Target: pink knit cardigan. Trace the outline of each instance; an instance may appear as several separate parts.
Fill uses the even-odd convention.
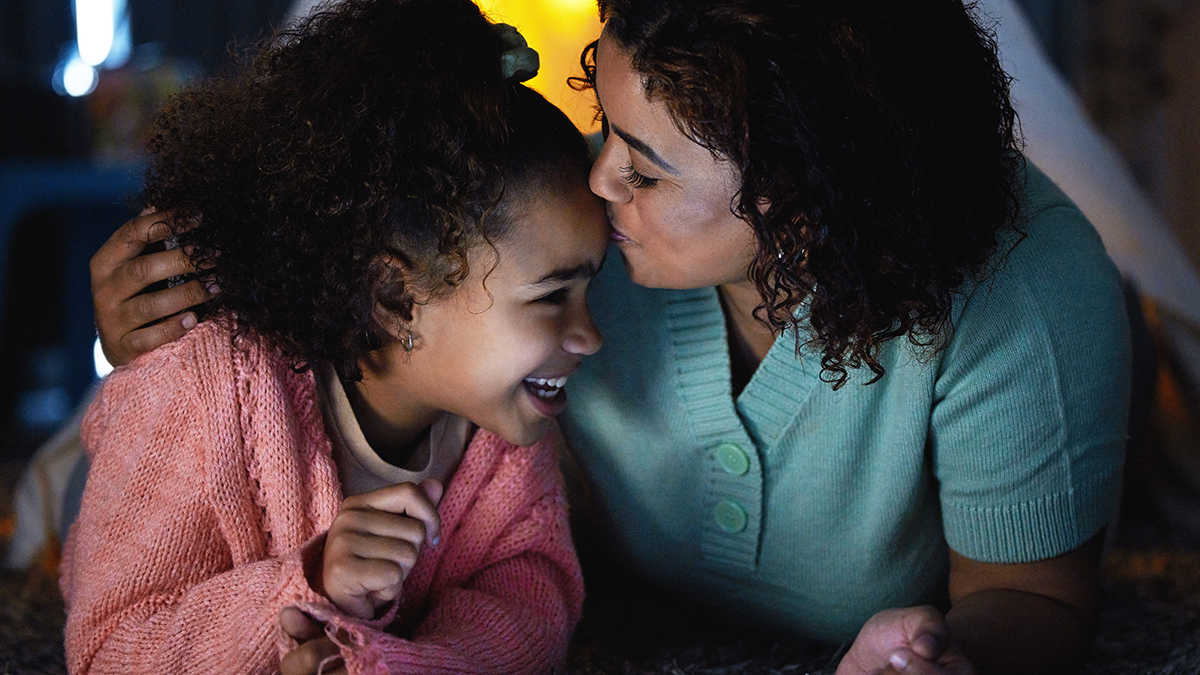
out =
[[[522,449],[482,430],[473,439],[439,506],[443,527],[439,546],[424,548],[398,602],[382,620],[362,621],[342,614],[306,580],[319,569],[323,537],[342,503],[341,492],[311,373],[295,374],[282,359],[251,340],[233,340],[227,330],[210,321],[174,344],[160,348],[110,375],[83,422],[82,437],[92,463],[81,511],[65,546],[61,583],[67,603],[66,650],[70,673],[277,673],[281,656],[297,645],[278,629],[276,616],[282,607],[294,604],[327,623],[327,633],[349,635],[341,650],[351,673],[543,673],[564,660],[568,638],[580,615],[583,593],[581,576],[568,530],[561,478],[547,441]]]

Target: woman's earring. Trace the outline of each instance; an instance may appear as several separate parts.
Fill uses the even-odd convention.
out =
[[[400,342],[401,346],[407,354],[413,352],[413,339],[411,331],[406,331],[405,335],[401,338]]]

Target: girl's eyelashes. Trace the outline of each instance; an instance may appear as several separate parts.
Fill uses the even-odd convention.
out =
[[[557,305],[563,303],[566,301],[568,294],[568,289],[564,287],[563,288],[559,288],[544,296],[537,298],[534,302]]]
[[[632,165],[627,165],[619,170],[622,180],[629,186],[634,189],[642,189],[654,187],[659,181],[659,179],[652,178],[644,175],[634,169]]]

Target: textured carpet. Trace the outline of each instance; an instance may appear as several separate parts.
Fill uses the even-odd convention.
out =
[[[592,589],[584,622],[577,633],[565,672],[572,675],[616,674],[621,675],[833,675],[838,655],[836,648],[810,644],[782,635],[730,628],[709,613],[630,581]],[[1115,550],[1106,565],[1107,598],[1094,655],[1083,671],[1088,675],[1180,675],[1200,673],[1200,553]],[[0,573],[0,675],[65,673],[61,639],[64,612],[55,582],[47,572],[36,570],[19,573]]]
[[[811,644],[790,636],[730,626],[710,612],[617,574],[588,568],[588,597],[584,621],[577,630],[565,672],[569,675],[833,675],[840,654],[836,647]],[[1083,671],[1086,675],[1200,675],[1200,553],[1161,547],[1172,539],[1139,527],[1123,529],[1141,534],[1110,552],[1105,567],[1106,600],[1093,656]],[[49,558],[26,572],[0,572],[0,675],[63,675],[65,671],[61,634],[65,615],[53,571],[56,561]],[[0,461],[0,495],[9,496],[19,464]],[[11,505],[0,497],[0,552],[11,533]]]

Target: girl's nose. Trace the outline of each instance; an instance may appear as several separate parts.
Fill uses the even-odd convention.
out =
[[[589,185],[593,193],[609,202],[616,203],[627,203],[632,196],[631,189],[620,177],[618,159],[620,139],[613,134],[609,134],[599,155],[593,165],[589,177]]]
[[[596,353],[603,344],[603,338],[598,328],[595,324],[588,309],[585,305],[576,315],[563,342],[563,349],[570,353],[586,356]]]

